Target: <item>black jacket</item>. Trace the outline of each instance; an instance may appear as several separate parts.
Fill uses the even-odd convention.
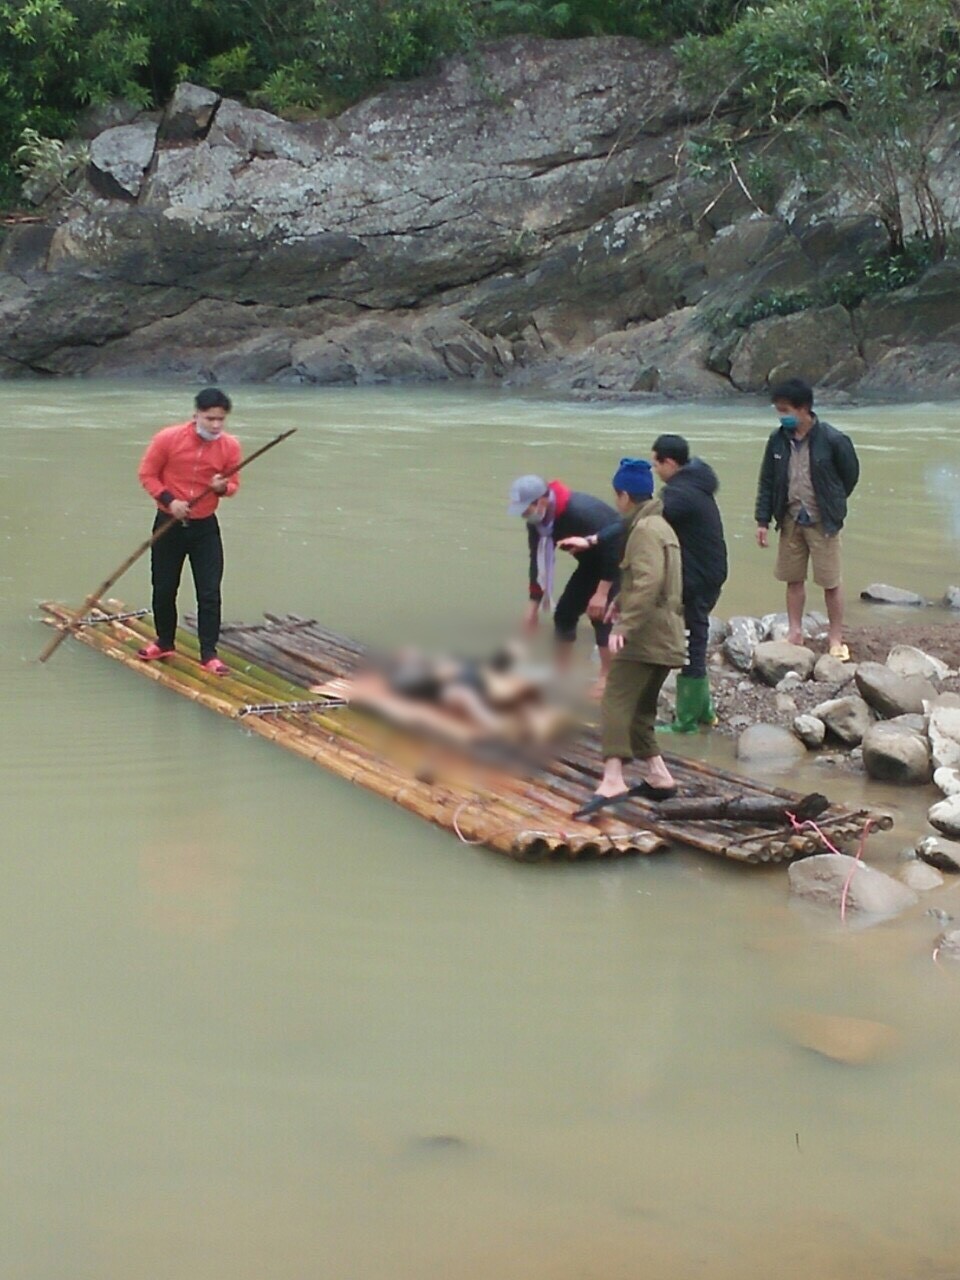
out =
[[[618,582],[623,531],[618,514],[610,505],[591,495],[576,491],[568,491],[554,482],[550,487],[559,489],[564,497],[559,514],[555,516],[552,536],[555,543],[567,537],[592,535],[612,524],[616,526],[620,537],[574,556],[579,565],[596,570],[597,581]],[[538,584],[537,563],[538,534],[535,526],[528,526],[529,566],[529,599],[538,600],[542,597],[542,590]]]
[[[693,458],[665,484],[660,494],[664,517],[676,533],[681,549],[684,598],[718,592],[726,580],[728,569],[727,552],[720,513],[714,496],[719,486],[717,476],[711,467],[700,458]],[[620,546],[625,531],[622,522],[605,528],[599,535],[600,545]]]
[[[842,528],[847,512],[847,500],[859,480],[859,461],[850,438],[828,423],[816,418],[807,438],[809,442],[811,481],[820,512],[822,529],[828,534],[835,534]],[[756,522],[760,526],[768,527],[772,519],[780,529],[788,507],[788,479],[791,443],[791,434],[779,426],[769,437],[760,470],[755,511]]]
[[[700,458],[693,458],[666,483],[661,491],[664,517],[676,532],[681,547],[684,588],[684,596],[719,591],[726,580],[728,571],[727,553],[721,517],[715,498],[719,486],[717,476],[711,467]]]

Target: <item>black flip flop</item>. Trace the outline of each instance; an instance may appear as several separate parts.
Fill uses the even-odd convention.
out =
[[[610,797],[597,795],[587,802],[572,814],[573,819],[579,821],[585,820],[594,814],[608,807],[614,806],[633,798],[634,790],[630,789]]]
[[[655,803],[666,801],[675,797],[679,791],[676,785],[669,787],[655,787],[645,781],[632,788],[627,794],[632,797],[645,799]]]

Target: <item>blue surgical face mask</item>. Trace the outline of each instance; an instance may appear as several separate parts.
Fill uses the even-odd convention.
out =
[[[796,430],[798,426],[798,421],[795,415],[789,414],[780,416],[779,420],[780,426],[788,432],[792,432]]]

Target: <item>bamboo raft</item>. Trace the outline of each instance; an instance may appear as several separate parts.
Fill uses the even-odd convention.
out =
[[[597,732],[585,727],[556,745],[548,757],[524,768],[474,760],[424,741],[370,713],[312,695],[309,686],[348,679],[365,662],[366,647],[301,616],[264,614],[264,623],[224,625],[220,652],[232,670],[229,677],[213,677],[199,669],[196,637],[186,629],[177,633],[178,656],[149,664],[136,659],[136,650],[155,635],[142,610],[131,611],[115,600],[104,609],[93,611],[76,635],[80,641],[207,708],[236,720],[244,727],[393,802],[457,836],[465,844],[482,845],[521,861],[592,859],[653,853],[675,844],[747,864],[777,863],[823,851],[821,839],[813,829],[796,830],[783,815],[797,811],[804,797],[697,761],[666,754],[683,798],[660,806],[638,799],[597,814],[590,823],[572,822],[571,813],[590,797],[602,770]],[[858,839],[868,818],[875,828],[890,829],[889,815],[831,805],[816,817],[819,829],[841,850]],[[74,614],[64,604],[46,603],[41,608],[49,625],[65,626]],[[746,817],[753,810],[774,812],[761,821]],[[706,817],[691,818],[692,800]]]

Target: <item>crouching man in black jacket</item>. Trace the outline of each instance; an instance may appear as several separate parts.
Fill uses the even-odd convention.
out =
[[[595,697],[601,697],[610,665],[609,638],[612,626],[604,620],[612,593],[619,583],[619,565],[622,537],[603,547],[587,549],[576,556],[576,567],[554,607],[555,546],[562,538],[592,534],[612,523],[621,526],[617,512],[608,504],[588,494],[572,491],[557,479],[548,484],[537,475],[520,476],[511,487],[508,513],[522,516],[527,524],[529,560],[528,605],[522,622],[529,633],[536,629],[541,609],[553,612],[557,664],[562,670],[570,664],[579,620],[586,612],[593,626],[600,659],[600,677],[593,689]]]
[[[768,546],[770,520],[775,521],[779,536],[775,577],[785,583],[789,642],[803,644],[802,622],[808,562],[812,559],[814,583],[822,587],[829,624],[828,641],[830,654],[845,661],[851,656],[843,640],[843,610],[840,533],[847,515],[847,501],[859,480],[859,461],[850,438],[813,413],[813,391],[805,381],[796,377],[773,388],[771,397],[780,425],[769,437],[760,471],[756,504],[757,542],[762,549]]]

